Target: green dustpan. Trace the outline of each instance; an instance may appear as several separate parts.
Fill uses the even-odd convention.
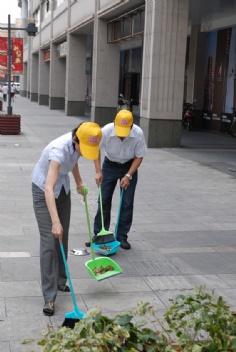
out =
[[[86,262],[85,265],[87,268],[90,276],[98,281],[100,281],[117,275],[122,274],[122,270],[116,262],[111,259],[107,257],[99,257],[95,258],[93,246],[92,248],[92,236],[90,223],[90,219],[88,210],[87,197],[87,189],[83,187],[83,190],[85,205],[87,220],[90,239],[92,258],[92,260]]]
[[[87,267],[90,276],[98,281],[100,281],[117,275],[122,274],[122,270],[116,262],[111,259],[107,257],[98,257],[94,259],[86,262],[85,265]],[[108,267],[108,269],[112,268],[112,270],[105,271]],[[94,272],[98,272],[97,274]]]

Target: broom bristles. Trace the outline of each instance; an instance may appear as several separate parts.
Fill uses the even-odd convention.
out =
[[[96,236],[96,240],[93,242],[96,244],[104,244],[106,243],[115,241],[115,239],[113,234],[109,234],[111,235],[98,235]]]
[[[62,327],[67,327],[73,329],[74,329],[76,323],[80,321],[80,319],[65,318],[64,323],[63,321]]]

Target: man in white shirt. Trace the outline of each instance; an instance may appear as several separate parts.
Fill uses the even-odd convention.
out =
[[[109,230],[111,215],[112,198],[118,179],[120,182],[120,187],[124,189],[123,197],[117,234],[117,240],[121,242],[121,248],[128,250],[131,246],[127,239],[132,224],[133,214],[133,206],[136,186],[138,178],[138,168],[142,162],[143,158],[146,153],[147,148],[143,132],[139,126],[133,124],[133,116],[131,112],[127,110],[120,110],[116,116],[114,123],[109,123],[102,128],[102,140],[99,147],[105,149],[105,156],[102,168],[103,177],[101,186],[102,188],[102,195],[104,222],[105,229]],[[94,233],[93,242],[96,243],[96,234],[101,231],[101,226],[100,201],[98,198],[98,208],[94,223]],[[86,246],[90,246],[89,242],[86,242]]]

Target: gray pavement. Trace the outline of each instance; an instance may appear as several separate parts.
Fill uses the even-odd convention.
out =
[[[217,295],[222,295],[232,308],[236,310],[236,222],[235,211],[236,139],[224,134],[202,131],[183,132],[182,147],[169,149],[149,149],[139,171],[139,180],[136,194],[133,224],[129,239],[133,249],[126,251],[121,249],[112,257],[123,269],[124,274],[99,282],[89,276],[85,263],[92,256],[79,256],[69,255],[68,261],[78,306],[84,312],[96,305],[101,307],[103,314],[111,316],[128,308],[134,307],[139,300],[151,302],[158,310],[161,317],[171,303],[171,299],[178,293],[187,290],[193,290],[195,286],[203,286],[210,291],[214,288]],[[40,285],[39,258],[39,235],[32,207],[30,174],[44,146],[51,140],[71,130],[87,118],[80,117],[68,117],[61,111],[53,111],[18,95],[13,105],[13,113],[21,114],[21,135],[0,135],[0,330],[0,352],[11,352],[40,351],[36,343],[47,326],[57,327],[63,323],[65,313],[73,309],[70,293],[59,293],[56,302],[56,311],[54,317],[48,318],[42,314],[43,301]],[[72,213],[69,246],[70,249],[84,248],[84,243],[88,238],[88,233],[84,203],[76,193],[72,179]],[[88,202],[92,222],[96,210],[97,190],[95,185],[93,163],[81,158],[79,163],[83,179],[89,189]],[[118,189],[113,203],[112,220],[112,229],[115,225],[118,202]],[[23,345],[22,340],[35,339],[31,344]]]

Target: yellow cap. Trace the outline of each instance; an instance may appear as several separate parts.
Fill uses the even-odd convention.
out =
[[[101,140],[102,136],[102,132],[100,127],[98,124],[91,122],[86,122],[81,124],[81,126],[77,129],[76,134],[76,135],[79,139],[80,149],[82,156],[88,159],[95,160],[98,158],[99,154],[99,144]]]
[[[133,116],[131,112],[127,110],[120,110],[117,114],[115,120],[115,132],[118,137],[126,137],[129,135],[131,128],[131,127],[133,124]]]

